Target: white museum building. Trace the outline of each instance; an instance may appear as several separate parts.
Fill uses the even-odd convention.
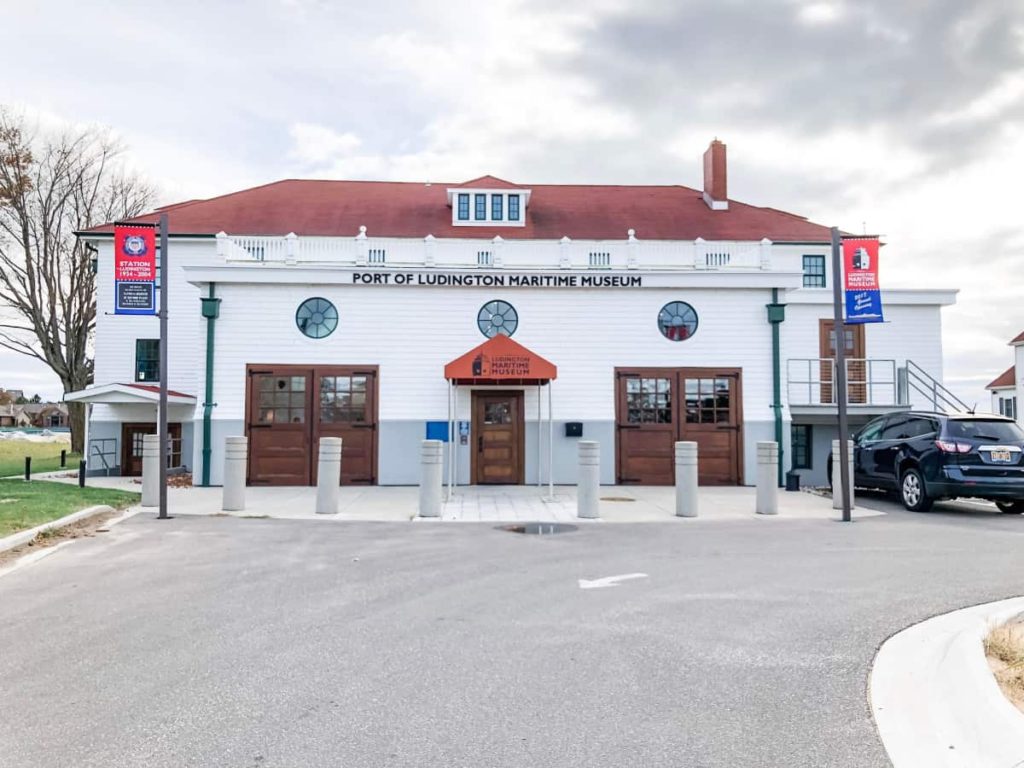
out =
[[[142,435],[154,432],[160,378],[168,377],[171,462],[200,484],[221,484],[225,436],[249,436],[248,483],[255,485],[315,484],[319,437],[343,437],[342,483],[416,484],[421,440],[446,439],[456,483],[574,483],[579,439],[599,442],[603,484],[667,484],[673,481],[673,442],[696,440],[702,484],[753,484],[758,440],[779,440],[783,470],[800,472],[805,483],[822,483],[836,420],[830,229],[797,215],[728,199],[725,145],[715,140],[704,154],[703,187],[525,184],[486,176],[462,183],[285,180],[209,199],[173,204],[132,221],[155,224],[161,211],[169,217],[169,365],[160,371],[157,317],[114,314],[113,224],[78,233],[95,250],[98,287],[94,385],[65,399],[88,403],[87,461],[90,474],[139,474]],[[942,307],[955,303],[955,290],[882,290],[886,323],[846,326],[851,423],[897,409],[949,407],[954,399],[943,386]]]

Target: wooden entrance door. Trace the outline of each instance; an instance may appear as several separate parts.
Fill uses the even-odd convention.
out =
[[[618,482],[666,485],[674,483],[674,443],[677,438],[676,412],[678,399],[677,390],[678,380],[677,371],[670,369],[641,369],[618,374],[617,410],[618,418],[617,460]]]
[[[742,482],[741,460],[742,448],[741,378],[739,369],[685,368],[616,370],[617,384],[616,410],[617,432],[616,454],[617,482],[625,484],[669,485],[674,483],[674,443],[679,440],[698,442],[698,474],[700,483],[706,485],[728,485]]]
[[[376,482],[377,450],[377,368],[373,366],[249,366],[248,373],[247,420],[249,440],[248,481],[255,485],[310,485],[316,483],[319,438],[328,436],[341,437],[343,442],[340,483],[372,484]]]
[[[844,325],[845,346],[844,351],[847,361],[848,387],[849,403],[866,403],[867,388],[866,384],[867,374],[865,331],[863,324]],[[833,386],[834,362],[836,354],[835,340],[835,320],[821,319],[819,323],[819,345],[821,362],[821,404],[835,403]]]
[[[292,366],[281,366],[273,368],[249,370],[248,419],[249,450],[248,457],[248,479],[251,484],[274,485],[309,485],[311,480],[312,439],[311,420],[312,392],[312,369]]]
[[[700,485],[737,485],[740,481],[740,379],[739,370],[681,369],[679,387],[685,397],[685,415],[679,422],[679,439],[698,442],[698,472]]]
[[[524,426],[523,397],[521,392],[474,392],[472,403],[472,432],[476,440],[476,449],[472,455],[472,475],[476,484],[520,484],[524,482]]]
[[[314,429],[312,472],[312,482],[317,483],[319,437],[341,437],[343,442],[341,484],[373,484],[376,476],[377,406],[376,368],[316,367],[314,379],[314,398],[318,411]]]
[[[157,434],[157,425],[154,421],[149,423],[122,423],[121,446],[121,476],[141,476],[142,472],[143,452],[143,435]],[[169,461],[168,467],[181,467],[181,423],[168,423],[168,430],[171,439]]]

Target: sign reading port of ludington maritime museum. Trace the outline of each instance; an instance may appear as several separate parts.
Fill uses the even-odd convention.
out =
[[[114,235],[115,314],[156,315],[155,294],[156,270],[155,225],[116,225]]]
[[[878,278],[879,240],[865,238],[863,239],[843,239],[843,247],[845,287],[846,324],[859,324],[883,322],[883,311]]]

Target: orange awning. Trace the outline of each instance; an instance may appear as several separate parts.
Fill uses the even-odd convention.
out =
[[[444,371],[445,378],[459,384],[508,384],[531,385],[546,383],[557,378],[557,367],[553,364],[507,336],[500,334],[493,337],[446,365]]]

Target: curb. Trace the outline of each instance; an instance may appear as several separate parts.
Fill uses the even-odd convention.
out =
[[[0,553],[25,545],[34,540],[39,534],[49,530],[60,528],[80,521],[99,514],[116,511],[111,507],[107,505],[95,505],[83,509],[56,520],[47,522],[30,529],[12,534],[0,539]]]
[[[989,629],[1024,612],[1024,596],[961,609],[923,621],[888,638],[876,655],[869,679],[869,696],[872,710],[882,742],[895,768],[910,768],[918,766],[961,768],[972,766],[1015,766],[1024,762],[1024,715],[1004,696],[987,663],[982,642]]]

